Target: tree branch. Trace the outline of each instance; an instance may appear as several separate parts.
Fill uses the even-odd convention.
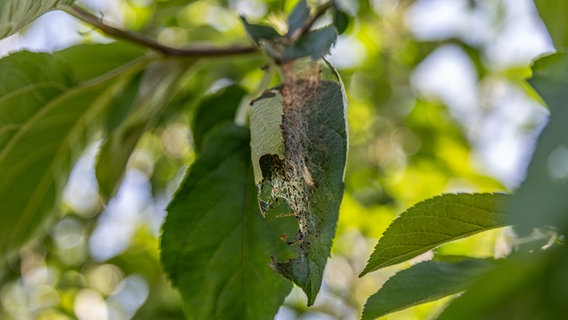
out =
[[[175,48],[161,44],[154,40],[140,34],[116,28],[106,24],[99,18],[86,10],[76,5],[62,6],[61,9],[82,21],[93,26],[112,38],[120,39],[132,42],[151,49],[160,53],[166,56],[177,57],[219,57],[233,55],[247,54],[257,52],[259,48],[252,46],[233,46],[221,48],[217,47],[183,48]]]

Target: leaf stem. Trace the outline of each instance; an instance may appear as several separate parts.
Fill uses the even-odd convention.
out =
[[[220,48],[219,47],[179,48],[172,47],[161,44],[150,38],[137,33],[117,28],[106,24],[98,17],[84,9],[76,5],[60,6],[60,8],[71,15],[80,20],[95,27],[107,35],[114,38],[129,41],[151,49],[160,53],[166,56],[175,57],[222,57],[232,55],[248,54],[257,52],[259,48],[252,46],[232,46]]]

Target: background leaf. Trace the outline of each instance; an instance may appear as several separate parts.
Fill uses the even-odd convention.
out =
[[[337,8],[335,8],[333,12],[333,23],[339,35],[344,33],[349,25],[349,16],[346,12],[341,10]]]
[[[213,129],[207,136],[201,155],[190,168],[185,180],[168,207],[168,213],[163,229],[161,258],[165,269],[173,283],[181,292],[189,319],[272,319],[291,288],[291,284],[269,269],[270,255],[287,256],[289,250],[284,242],[278,238],[282,232],[280,220],[273,224],[263,218],[259,211],[250,158],[249,134],[247,129],[227,123]]]
[[[55,9],[60,5],[70,4],[74,2],[74,0],[2,0],[0,3],[0,39],[10,36],[40,16],[49,11]]]
[[[129,102],[134,105],[121,108],[131,110],[126,118],[109,136],[102,146],[98,156],[96,167],[96,175],[100,192],[107,200],[115,194],[126,170],[127,163],[130,156],[143,134],[155,125],[164,109],[177,90],[179,80],[186,68],[176,61],[158,61],[149,65],[140,81],[134,84],[138,90],[135,100]]]
[[[308,5],[306,0],[300,0],[296,5],[288,17],[288,29],[287,36],[290,37],[295,31],[300,29],[307,21],[310,17],[310,13]]]
[[[561,0],[534,0],[539,14],[546,26],[550,34],[555,47],[559,50],[568,48],[568,21],[565,17],[568,10],[568,2]]]
[[[144,55],[147,51],[137,46],[122,42],[114,42],[107,44],[81,44],[53,53],[54,57],[70,66],[75,77],[80,82],[88,80],[104,74]],[[117,95],[112,101],[104,116],[105,128],[108,133],[116,128],[124,120],[131,110],[133,106],[132,102],[138,90],[138,85],[141,78],[137,75],[132,78],[122,92]]]
[[[53,53],[56,58],[71,66],[73,74],[78,81],[86,81],[106,73],[123,65],[128,62],[143,56],[148,51],[138,46],[123,42],[114,42],[106,44],[79,44],[57,52]]]
[[[522,234],[530,233],[533,228],[543,227],[547,225],[559,228],[565,232],[568,228],[568,219],[566,213],[568,209],[568,158],[568,139],[565,122],[568,117],[568,92],[566,88],[568,84],[568,55],[562,53],[542,58],[535,62],[533,68],[533,76],[529,81],[549,107],[551,114],[550,121],[542,132],[527,171],[525,180],[520,187],[514,194],[509,203],[510,220],[515,226],[516,231]]]
[[[143,65],[143,60],[135,62],[85,82],[79,82],[73,76],[73,70],[52,56],[38,53],[20,52],[0,60],[0,162],[1,175],[0,184],[0,226],[7,229],[0,231],[0,256],[4,256],[13,249],[20,246],[35,233],[48,216],[52,213],[75,159],[81,152],[100,119],[110,101],[121,89],[130,73]]]
[[[337,31],[334,26],[329,26],[311,31],[303,35],[293,44],[286,49],[282,55],[282,61],[289,61],[310,56],[313,60],[317,60],[327,54],[337,39]]]
[[[365,305],[362,319],[374,319],[393,312],[424,303],[437,300],[462,291],[481,274],[491,269],[494,265],[493,260],[454,257],[453,262],[447,261],[428,261],[419,263],[394,275],[381,287],[379,291],[370,297]]]
[[[437,319],[442,320],[461,319],[465,320],[488,319],[518,319],[522,320],[539,319],[556,319],[568,313],[568,307],[565,302],[568,290],[565,285],[568,274],[568,256],[565,248],[556,248],[543,252],[516,254],[506,259],[497,260],[498,264],[495,268],[480,276],[463,294],[452,301],[443,311]]]
[[[233,122],[238,108],[242,100],[247,93],[245,89],[237,85],[231,85],[220,90],[211,95],[205,97],[198,105],[193,116],[192,125],[193,140],[196,151],[201,151],[206,133],[217,125],[227,121]]]
[[[405,261],[428,251],[444,243],[460,239],[481,232],[495,228],[505,226],[504,217],[501,207],[506,198],[505,194],[445,194],[421,202],[404,212],[390,225],[378,242],[366,266],[361,275],[376,270]]]
[[[280,37],[279,33],[271,27],[266,25],[252,24],[247,21],[245,17],[241,16],[241,20],[243,24],[248,35],[253,39],[256,44],[259,44],[261,40],[267,40],[269,41],[276,38]]]

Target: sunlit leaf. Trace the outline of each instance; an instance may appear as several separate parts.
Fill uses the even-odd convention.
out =
[[[272,224],[261,216],[258,206],[250,159],[249,135],[248,130],[230,123],[213,128],[208,134],[201,154],[188,171],[188,175],[168,207],[168,214],[164,224],[161,245],[161,255],[164,268],[175,286],[179,288],[184,300],[186,312],[189,319],[272,319],[291,288],[291,284],[269,268],[270,256],[287,256],[288,247],[279,237],[281,231],[276,224]]]
[[[0,228],[6,228],[0,232],[0,257],[20,246],[34,234],[54,210],[72,165],[96,127],[110,102],[121,90],[129,76],[136,70],[143,66],[145,60],[136,61],[85,82],[79,82],[73,77],[74,71],[67,65],[47,54],[20,52],[0,60],[0,143],[0,171],[2,175],[0,182]]]
[[[392,277],[373,295],[366,301],[362,319],[374,319],[395,311],[402,310],[420,304],[437,300],[447,296],[461,292],[480,275],[489,270],[495,263],[490,260],[467,258],[461,258],[456,261],[429,261],[420,263],[397,273]]]
[[[540,136],[531,161],[527,170],[526,178],[519,189],[515,192],[509,204],[510,219],[515,226],[517,231],[523,234],[528,234],[535,228],[543,227],[547,225],[568,230],[568,196],[568,138],[566,131],[565,121],[568,117],[568,93],[566,89],[568,85],[568,54],[556,54],[538,60],[533,67],[533,76],[529,81],[549,107],[551,114],[549,123],[543,130]]]
[[[364,270],[360,275],[408,260],[428,251],[444,243],[467,237],[477,233],[500,227],[505,226],[505,218],[501,207],[507,196],[503,194],[445,194],[421,202],[404,212],[389,226],[377,244]]]
[[[301,287],[308,297],[308,304],[313,304],[321,285],[322,275],[330,250],[334,234],[344,187],[343,178],[347,149],[346,105],[343,96],[343,89],[339,79],[332,76],[328,80],[322,75],[333,73],[324,67],[324,72],[320,73],[319,65],[308,59],[283,67],[286,82],[282,87],[269,91],[253,104],[251,115],[251,144],[254,150],[253,156],[258,180],[258,167],[262,174],[260,202],[269,217],[281,208],[279,204],[283,202],[288,204],[288,214],[298,221],[299,231],[292,241],[297,253],[297,257],[286,262],[275,261],[272,265],[274,269]],[[266,121],[267,123],[252,123],[252,121]],[[282,142],[284,147],[282,159]],[[265,137],[269,134],[276,136]]]
[[[4,38],[13,34],[40,16],[47,12],[55,9],[60,5],[72,4],[75,0],[2,0],[0,3],[0,39]]]
[[[317,60],[327,54],[337,39],[337,31],[334,26],[329,26],[311,31],[303,35],[293,44],[286,49],[281,57],[283,61],[289,61],[305,57],[312,57],[313,60]]]
[[[258,99],[251,103],[250,112],[250,127],[252,136],[251,141],[251,157],[254,170],[255,184],[262,183],[263,177],[261,166],[261,158],[266,155],[279,157],[284,160],[285,154],[284,138],[281,131],[283,111],[283,103],[282,96],[278,90],[272,90],[266,92]]]
[[[191,129],[192,129],[194,145],[197,151],[201,150],[206,133],[215,126],[227,121],[233,122],[235,118],[236,112],[247,91],[238,85],[233,85],[222,89],[215,93],[204,98],[197,107],[193,116]]]
[[[539,14],[546,26],[551,36],[555,46],[558,50],[568,48],[568,20],[565,18],[568,11],[568,2],[561,0],[534,0]]]
[[[128,160],[142,135],[156,124],[165,107],[175,93],[178,85],[178,80],[185,70],[180,63],[173,61],[161,62],[157,61],[149,65],[140,82],[133,84],[138,88],[136,96],[133,101],[120,101],[134,106],[127,105],[121,107],[130,111],[122,123],[112,131],[99,152],[96,167],[96,174],[99,190],[105,199],[110,199],[117,190],[125,172]]]

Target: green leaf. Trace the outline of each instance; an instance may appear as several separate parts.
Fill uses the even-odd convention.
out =
[[[343,177],[346,160],[347,146],[346,108],[342,85],[337,76],[331,81],[316,78],[328,74],[333,74],[333,70],[320,70],[319,63],[308,60],[294,62],[295,66],[284,66],[283,72],[288,79],[282,87],[271,90],[253,104],[251,115],[251,144],[254,151],[252,159],[255,163],[255,168],[260,168],[262,175],[260,195],[260,204],[269,216],[282,214],[282,201],[287,204],[288,214],[295,216],[298,222],[299,230],[293,243],[296,249],[297,256],[293,259],[283,262],[275,261],[271,267],[301,287],[308,297],[308,304],[312,305],[321,285],[322,275],[331,247],[344,188]],[[284,143],[284,159],[281,153],[282,139]],[[267,121],[268,123],[255,123],[258,121]],[[313,68],[306,72],[303,68]],[[262,108],[267,108],[263,116]],[[275,137],[266,137],[267,133]]]
[[[451,320],[455,319],[466,320],[489,319],[558,319],[564,317],[568,312],[566,301],[568,294],[568,287],[565,282],[568,277],[568,255],[565,247],[527,254],[517,254],[505,259],[497,260],[498,263],[495,268],[480,276],[463,294],[452,301],[442,312],[437,319],[442,320]]]
[[[137,46],[123,42],[114,42],[107,44],[79,44],[57,52],[53,54],[56,58],[71,66],[74,74],[78,81],[86,81],[111,71],[128,62],[143,56],[147,51]]]
[[[289,37],[297,30],[301,29],[308,20],[310,16],[309,8],[306,0],[300,0],[296,5],[288,17],[288,29],[287,36]]]
[[[74,2],[74,0],[2,0],[0,3],[0,40],[15,33],[46,12],[56,9],[58,6],[70,4]]]
[[[280,37],[280,34],[270,26],[254,24],[249,24],[245,17],[241,16],[241,20],[244,26],[247,33],[254,41],[257,45],[260,44],[260,41],[263,40],[269,41]]]
[[[137,46],[122,42],[115,42],[107,44],[80,44],[54,53],[53,55],[59,60],[71,66],[74,75],[77,80],[82,82],[99,76],[119,67],[128,62],[142,57],[147,51]],[[131,79],[123,91],[113,99],[105,114],[105,131],[109,132],[117,128],[132,110],[133,106],[132,102],[135,98],[138,91],[140,80],[140,74]]]
[[[346,30],[349,24],[349,15],[345,12],[341,10],[336,8],[333,13],[333,23],[339,35],[344,33]]]
[[[272,319],[291,288],[291,284],[269,269],[270,255],[289,255],[287,245],[278,238],[281,233],[280,225],[263,219],[259,211],[250,160],[249,134],[247,129],[228,122],[213,129],[208,135],[201,154],[188,171],[188,175],[168,207],[168,214],[164,223],[161,245],[161,256],[164,267],[173,283],[181,291],[188,319]]]
[[[238,108],[242,100],[247,93],[245,89],[237,85],[233,85],[224,88],[215,93],[204,98],[197,107],[193,116],[192,123],[192,129],[194,145],[197,151],[201,150],[206,133],[215,126],[227,121],[233,122]]]
[[[507,196],[503,194],[445,194],[421,202],[401,214],[387,229],[377,244],[361,276],[372,271],[399,263],[415,257],[445,243],[463,238],[495,228],[505,226],[505,218],[501,208]]]
[[[104,116],[104,131],[106,135],[115,130],[117,130],[133,111],[136,106],[134,103],[138,94],[139,88],[143,75],[143,71],[140,71],[131,78],[120,94],[115,97],[110,103],[111,104]]]
[[[373,295],[368,299],[365,305],[362,319],[373,319],[420,304],[433,301],[464,291],[477,277],[491,269],[494,265],[493,260],[466,258],[462,257],[453,262],[441,261],[427,261],[415,265],[394,275]]]
[[[533,77],[528,81],[540,95],[549,107],[551,115],[548,125],[542,131],[532,158],[527,170],[526,179],[512,197],[508,207],[510,220],[520,234],[529,234],[533,229],[548,225],[556,227],[564,231],[568,230],[568,217],[566,213],[568,209],[568,150],[568,138],[565,121],[568,117],[568,92],[566,88],[568,84],[568,54],[562,53],[542,58],[535,62],[533,68]]]
[[[282,61],[289,61],[310,56],[313,60],[317,60],[327,54],[337,39],[337,31],[334,26],[328,26],[323,28],[311,31],[303,35],[293,44],[286,49],[282,56]]]
[[[539,14],[547,28],[552,38],[554,44],[557,49],[560,50],[568,47],[568,22],[565,18],[566,12],[568,12],[568,2],[561,0],[534,0]]]
[[[139,140],[145,132],[154,127],[165,107],[177,91],[179,80],[185,69],[176,61],[156,61],[149,65],[139,83],[134,84],[138,91],[134,101],[125,101],[121,99],[120,102],[128,104],[120,108],[130,110],[126,118],[117,128],[112,131],[100,150],[96,165],[96,175],[100,192],[105,199],[110,199],[116,192],[125,173],[128,160]],[[126,95],[127,100],[133,97]]]
[[[68,66],[52,56],[38,53],[20,52],[0,60],[0,152],[0,171],[3,175],[0,184],[0,253],[2,257],[31,238],[54,210],[65,182],[75,160],[89,139],[89,135],[95,133],[98,122],[112,98],[120,92],[129,76],[144,64],[145,60],[136,61],[98,77],[85,82],[80,82],[73,78],[74,71]]]

